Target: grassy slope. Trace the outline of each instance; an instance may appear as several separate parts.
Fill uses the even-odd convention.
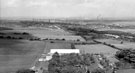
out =
[[[16,71],[18,69],[23,68],[27,68],[31,67],[32,64],[39,55],[43,52],[44,48],[45,47],[44,42],[30,41],[28,41],[24,40],[26,41],[8,40],[4,40],[0,39],[0,73],[8,73]]]

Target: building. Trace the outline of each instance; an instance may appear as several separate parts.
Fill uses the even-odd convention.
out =
[[[79,55],[80,51],[79,49],[51,49],[49,54],[51,55],[55,53],[56,52],[60,54],[60,55],[64,54],[77,53],[78,53]]]

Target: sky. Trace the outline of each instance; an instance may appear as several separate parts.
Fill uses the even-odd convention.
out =
[[[65,17],[63,18],[74,17],[81,17],[90,18],[103,17],[118,18],[135,17],[135,0],[0,0],[0,17],[25,17],[42,18],[50,17],[53,18],[60,18]]]

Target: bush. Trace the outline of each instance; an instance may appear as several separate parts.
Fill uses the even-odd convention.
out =
[[[50,43],[54,43],[54,41],[50,41]]]
[[[0,38],[4,38],[4,36],[0,36]]]
[[[90,73],[105,73],[105,70],[98,68],[94,70]]]
[[[86,72],[86,66],[90,66],[93,62],[94,60],[95,62],[93,55],[91,54],[83,54],[81,55],[73,53],[69,54],[59,55],[57,52],[53,54],[52,58],[49,62],[48,69],[49,73],[82,73]]]
[[[135,50],[131,49],[126,49],[124,50],[123,50],[116,52],[116,56],[115,54],[116,58],[118,58],[119,60],[123,60],[129,63],[135,63],[135,51],[134,53]]]
[[[5,37],[8,39],[9,39],[13,38],[10,36]]]
[[[64,37],[62,40],[65,41]]]
[[[35,71],[28,69],[21,69],[16,72],[17,73],[35,73]]]
[[[77,41],[80,41],[80,39],[77,39]]]
[[[29,33],[25,32],[21,33],[24,35],[29,35]]]

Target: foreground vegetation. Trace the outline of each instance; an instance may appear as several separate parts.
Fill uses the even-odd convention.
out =
[[[53,58],[49,61],[48,72],[51,73],[84,73],[84,72],[88,73],[92,72],[93,73],[105,73],[105,72],[104,70],[97,67],[94,67],[96,65],[93,65],[97,63],[96,62],[93,54],[82,54],[82,55],[71,53],[73,54],[69,54],[61,55],[61,56],[56,52],[53,56]],[[90,66],[94,66],[93,67],[93,70],[89,70],[91,69]]]
[[[135,50],[134,49],[124,49],[124,50],[119,51],[116,53],[116,55],[115,55],[117,59],[119,59],[121,61],[121,63],[117,63],[118,66],[119,67],[121,68],[123,66],[123,67],[134,68],[135,69]],[[126,66],[124,66],[125,64]],[[127,66],[128,65],[128,66]]]

